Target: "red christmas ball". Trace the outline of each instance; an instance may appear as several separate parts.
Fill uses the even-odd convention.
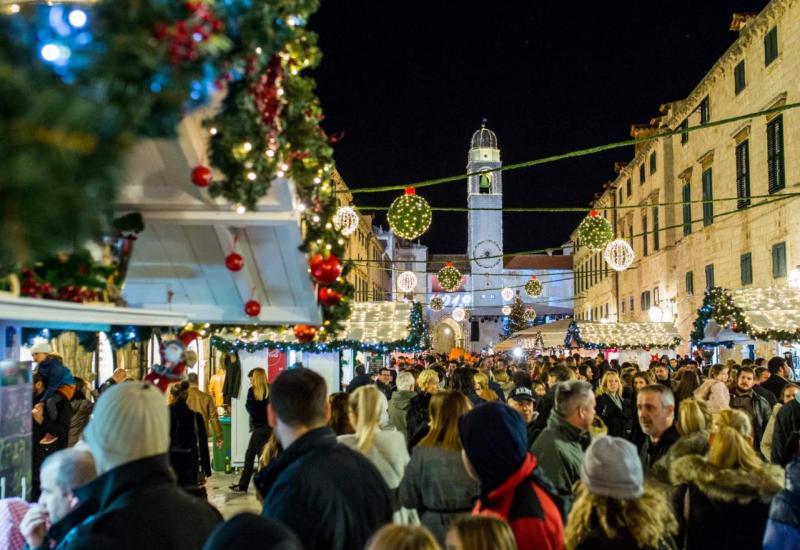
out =
[[[192,183],[196,186],[202,188],[208,187],[212,180],[212,172],[208,167],[200,165],[195,167],[192,171],[191,176]]]
[[[225,260],[225,264],[228,270],[233,272],[237,272],[241,270],[244,264],[243,258],[239,253],[233,252],[226,256]]]
[[[245,312],[247,316],[252,317],[257,317],[260,313],[261,309],[261,305],[258,301],[254,300],[249,300],[245,305]]]
[[[331,289],[327,287],[321,287],[318,294],[319,298],[319,302],[326,306],[334,306],[338,305],[341,301],[342,297],[341,293]]]
[[[294,333],[295,337],[298,341],[302,343],[306,343],[312,341],[315,336],[317,331],[316,327],[311,326],[307,325],[299,324],[294,326]]]
[[[340,261],[336,256],[332,254],[326,259],[320,254],[316,254],[311,259],[309,263],[312,277],[318,284],[327,285],[334,283],[342,273],[342,265]]]

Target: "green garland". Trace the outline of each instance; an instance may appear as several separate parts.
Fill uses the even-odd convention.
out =
[[[734,332],[747,334],[752,339],[761,341],[800,342],[800,332],[784,330],[757,330],[746,321],[743,309],[735,305],[732,295],[728,290],[720,287],[714,287],[705,292],[703,304],[697,311],[698,315],[694,322],[691,338],[693,344],[698,345],[704,340],[706,326],[709,320],[713,320],[721,327],[730,326]]]
[[[351,339],[310,342],[306,343],[263,340],[256,342],[249,342],[241,339],[231,340],[222,337],[216,334],[211,337],[211,346],[224,353],[231,353],[241,351],[253,353],[267,349],[286,351],[298,351],[316,353],[323,353],[349,349],[361,351],[381,353],[402,352],[413,352],[429,349],[431,345],[430,333],[424,318],[423,309],[421,303],[414,303],[409,320],[409,334],[406,338],[390,342],[370,344]]]

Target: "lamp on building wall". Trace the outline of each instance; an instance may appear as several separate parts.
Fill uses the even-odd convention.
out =
[[[787,283],[789,287],[794,288],[800,288],[800,265],[796,265],[789,273],[787,279]]]

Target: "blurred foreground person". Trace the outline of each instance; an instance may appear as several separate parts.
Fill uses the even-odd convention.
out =
[[[370,540],[364,550],[440,550],[440,547],[430,532],[422,526],[405,526],[392,524],[385,526],[376,532]]]
[[[785,488],[774,497],[770,506],[769,517],[763,541],[763,550],[788,550],[800,548],[800,456],[796,456],[787,466],[785,472]]]
[[[594,440],[587,450],[581,470],[581,480],[576,492],[576,498],[568,519],[565,535],[567,549],[592,550],[603,550],[611,548],[622,550],[674,548],[673,536],[678,532],[678,525],[665,496],[653,488],[646,488],[643,483],[643,470],[635,446],[624,439],[605,435]]]
[[[303,546],[294,533],[276,521],[250,513],[241,513],[216,527],[204,545],[202,550],[251,550],[255,547],[273,550],[303,550]]]
[[[306,550],[351,549],[362,548],[372,534],[384,524],[392,520],[393,509],[390,491],[376,467],[363,455],[337,442],[335,433],[326,425],[330,412],[325,381],[319,374],[304,368],[295,368],[282,372],[272,384],[268,415],[269,423],[284,450],[256,475],[256,485],[264,498],[262,516],[276,519],[291,529],[301,540]]]
[[[452,523],[447,534],[446,550],[517,550],[517,546],[513,532],[507,522],[491,516],[472,516],[459,518]]]
[[[75,512],[79,505],[79,501],[73,490],[94,480],[97,476],[95,464],[91,454],[86,449],[65,449],[49,456],[42,465],[41,474],[41,495],[37,504],[32,505],[25,515],[20,525],[20,529],[27,545],[32,550],[45,549],[61,542],[70,530],[82,521],[87,516],[85,512]]]
[[[169,413],[164,396],[156,386],[146,382],[129,382],[116,385],[106,390],[96,404],[92,418],[84,431],[83,438],[95,461],[99,477],[89,484],[73,491],[81,505],[78,510],[87,513],[87,518],[69,534],[58,548],[81,549],[112,548],[116,550],[168,549],[173,550],[200,548],[214,527],[222,518],[218,511],[206,502],[191,496],[178,487],[169,464]]]
[[[537,457],[527,452],[527,432],[525,423],[518,413],[506,405],[494,402],[480,405],[459,419],[459,433],[463,447],[462,456],[466,468],[472,477],[480,482],[481,494],[473,510],[473,515],[493,515],[509,522],[519,548],[549,550],[562,548],[564,535],[562,513],[555,489],[537,468]]]

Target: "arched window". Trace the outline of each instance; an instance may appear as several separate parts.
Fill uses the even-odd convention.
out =
[[[490,172],[484,172],[479,175],[479,194],[492,194],[492,178],[493,174]]]

